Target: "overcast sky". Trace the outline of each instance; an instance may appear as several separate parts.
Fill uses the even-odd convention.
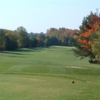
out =
[[[71,29],[78,29],[82,22],[83,18],[84,17],[90,14],[91,10],[92,12],[96,12],[97,7],[100,13],[99,7],[100,9],[100,0],[0,0],[0,28],[8,29],[10,30],[14,30],[18,28],[20,26],[22,26],[26,28],[28,32],[46,32],[46,30],[52,27],[57,28],[63,27]]]

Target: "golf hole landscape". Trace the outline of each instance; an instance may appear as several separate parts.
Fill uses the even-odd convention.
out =
[[[74,55],[73,51],[73,47],[58,46],[51,46],[49,47],[28,49],[26,48],[19,49],[15,51],[4,51],[0,52],[0,100],[100,100],[100,65],[96,64],[91,64],[88,62],[88,58],[86,58],[82,60]]]

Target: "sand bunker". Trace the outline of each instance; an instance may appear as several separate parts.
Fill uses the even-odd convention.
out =
[[[82,69],[86,69],[86,68],[79,66],[65,66],[68,68],[75,68]]]

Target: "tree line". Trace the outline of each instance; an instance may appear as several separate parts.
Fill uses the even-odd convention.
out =
[[[15,50],[19,48],[27,48],[42,47],[50,46],[54,45],[65,46],[73,46],[76,41],[75,36],[74,38],[74,33],[78,32],[78,30],[74,30],[63,28],[55,29],[57,28],[52,28],[48,29],[46,33],[40,32],[42,33],[32,33],[34,32],[28,33],[27,31],[24,27],[20,26],[22,27],[18,27],[15,31],[4,29],[0,29],[0,51],[9,50],[7,51]]]

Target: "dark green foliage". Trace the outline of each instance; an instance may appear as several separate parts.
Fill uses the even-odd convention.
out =
[[[4,50],[4,49],[5,43],[4,45],[5,41],[5,37],[4,34],[2,30],[0,30],[0,51],[3,50]]]
[[[29,40],[29,48],[37,47],[38,43],[37,39],[34,37],[30,37]]]
[[[83,18],[82,25],[78,28],[80,28],[80,33],[82,33],[86,31],[84,28],[85,27],[89,29],[91,29],[91,28],[88,24],[88,23],[92,23],[91,19],[91,15],[93,15],[92,11],[88,16]]]

